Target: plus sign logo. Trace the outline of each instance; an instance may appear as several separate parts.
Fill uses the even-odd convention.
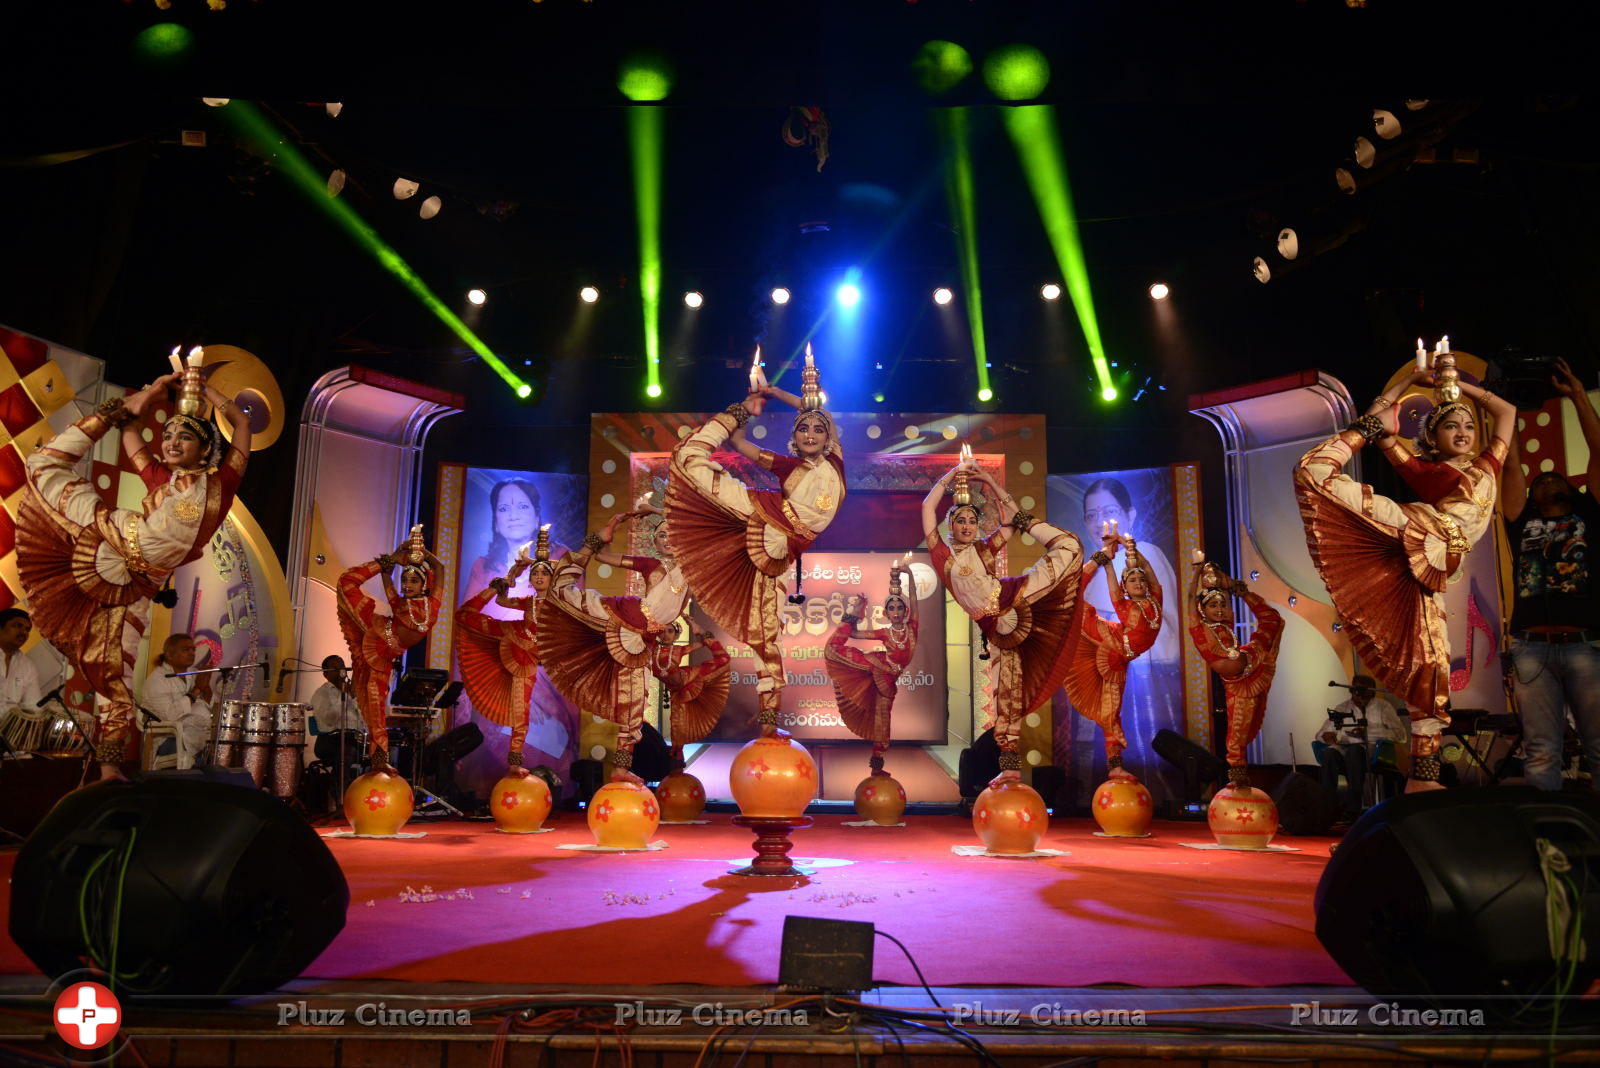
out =
[[[93,982],[80,982],[69,987],[57,997],[54,1008],[54,1019],[56,1031],[64,1041],[78,1049],[96,1049],[109,1043],[119,1031],[122,1016],[120,1003],[113,993],[104,986]]]

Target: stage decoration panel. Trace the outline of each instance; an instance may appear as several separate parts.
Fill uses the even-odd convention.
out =
[[[550,556],[557,559],[583,540],[587,515],[587,477],[582,475],[475,467],[445,462],[438,467],[434,549],[450,574],[442,615],[429,636],[428,666],[460,675],[455,649],[458,640],[453,610],[486,588],[490,579],[506,575],[519,547],[535,539],[542,524],[550,524]],[[561,695],[541,668],[534,689],[524,755],[526,766],[549,765],[565,780],[571,761],[578,756],[580,728],[577,708]],[[464,694],[453,724],[476,723],[485,741],[457,764],[456,781],[463,789],[483,794],[504,774],[511,730],[479,714]],[[483,611],[497,619],[518,619],[521,615],[490,600]],[[535,594],[525,573],[509,593],[515,598]]]
[[[1354,414],[1348,390],[1339,380],[1321,372],[1307,371],[1189,398],[1191,411],[1212,423],[1223,439],[1226,472],[1225,503],[1229,530],[1228,573],[1246,582],[1286,618],[1277,670],[1260,734],[1247,753],[1252,763],[1314,762],[1309,745],[1329,706],[1343,699],[1343,691],[1329,689],[1328,682],[1347,682],[1354,666],[1353,653],[1310,556],[1293,491],[1292,470],[1304,452],[1348,425]],[[1234,599],[1241,643],[1254,631],[1254,620],[1242,600]],[[1349,472],[1359,478],[1361,457]]]
[[[344,569],[395,549],[418,518],[423,445],[430,429],[441,419],[460,412],[465,402],[460,395],[354,365],[329,371],[312,386],[302,410],[288,569],[294,619],[294,641],[283,652],[316,663],[329,654],[350,656],[336,620],[335,583]],[[316,673],[295,675],[285,700],[306,700],[322,679]],[[429,530],[424,536],[433,545],[439,532]],[[378,580],[373,580],[368,591],[378,595]]]
[[[1180,464],[1146,469],[1051,475],[1048,480],[1050,521],[1077,534],[1089,553],[1100,546],[1102,524],[1114,521],[1122,535],[1132,535],[1164,593],[1160,632],[1153,646],[1129,666],[1123,697],[1122,725],[1127,738],[1129,770],[1142,777],[1157,801],[1181,795],[1182,780],[1151,749],[1151,740],[1160,729],[1172,730],[1207,745],[1210,732],[1209,680],[1202,660],[1184,637],[1183,594],[1191,577],[1184,563],[1201,544],[1197,464]],[[1062,690],[1055,698],[1054,764],[1070,772],[1084,803],[1107,774],[1100,728],[1078,713]],[[1116,619],[1105,577],[1096,573],[1081,595],[1103,618]],[[1125,554],[1114,562],[1119,578],[1128,564]]]
[[[910,549],[926,574],[918,577],[919,592],[932,575],[923,543],[919,505],[931,486],[957,462],[962,444],[970,444],[980,465],[1006,487],[1023,509],[1044,512],[1046,461],[1045,420],[1039,415],[979,414],[834,413],[846,464],[850,500],[804,558],[806,604],[785,615],[785,629],[819,647],[843,610],[843,598],[858,587],[875,606],[886,592],[888,562]],[[935,677],[929,686],[901,693],[895,713],[917,692],[942,694],[945,702],[945,731],[938,744],[895,745],[888,757],[889,769],[914,799],[955,799],[954,778],[959,753],[992,719],[992,691],[987,684],[987,662],[976,662],[977,629],[946,595],[929,591],[922,607],[922,650],[910,676],[915,683],[920,669]],[[591,418],[588,526],[593,529],[665,480],[671,449],[709,416],[690,413],[600,413]],[[828,737],[821,706],[803,710],[815,723],[784,729],[825,732],[822,737],[805,736],[818,761],[821,798],[849,800],[859,779],[865,741]],[[693,769],[716,799],[735,745],[714,742],[692,753]],[[1029,717],[1023,728],[1022,749],[1029,768],[1050,762],[1052,725],[1048,714]],[[759,447],[783,452],[795,413],[774,411],[752,422],[749,439]],[[716,457],[729,471],[758,488],[776,486],[770,474],[729,451]],[[1008,545],[1006,564],[1013,575],[1031,566],[1042,551],[1033,538],[1024,536]],[[598,566],[591,571],[591,586],[604,594],[629,593],[628,577]],[[790,675],[825,677],[820,657],[787,660]],[[754,707],[752,687],[736,683],[728,717],[738,716],[742,692]],[[823,688],[791,691],[797,699],[822,700]],[[856,587],[850,568],[862,567],[861,585]],[[863,554],[859,564],[838,554]],[[746,675],[735,651],[734,670]],[[785,714],[794,716],[803,711],[786,705]],[[943,634],[944,650],[931,649]],[[628,550],[644,551],[642,540]],[[841,561],[847,581],[839,580]]]

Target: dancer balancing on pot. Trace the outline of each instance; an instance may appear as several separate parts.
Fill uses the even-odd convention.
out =
[[[758,719],[763,737],[776,736],[784,676],[779,640],[783,574],[798,567],[799,556],[835,518],[846,494],[843,457],[833,417],[823,409],[819,375],[808,347],[800,397],[764,383],[753,369],[750,394],[697,429],[674,450],[666,502],[666,527],[679,562],[697,601],[718,626],[751,648],[757,660]],[[798,407],[786,457],[754,446],[744,436],[749,419],[760,414],[770,398]],[[713,452],[726,443],[771,472],[779,479],[779,490],[754,490],[712,460]]]
[[[1098,570],[1104,573],[1115,617],[1103,618],[1092,605],[1083,604],[1080,637],[1065,684],[1067,694],[1079,712],[1102,727],[1109,776],[1113,779],[1134,779],[1123,767],[1122,755],[1128,744],[1122,728],[1122,701],[1129,665],[1153,646],[1160,632],[1163,615],[1163,590],[1139,551],[1134,537],[1119,534],[1108,524],[1102,533],[1103,544],[1084,566],[1082,580],[1086,587]],[[1119,580],[1114,561],[1115,553],[1125,546],[1128,560]]]
[[[965,446],[961,462],[932,486],[922,505],[923,526],[935,569],[959,605],[976,621],[993,656],[997,711],[993,730],[1000,752],[1000,773],[991,785],[1021,781],[1020,729],[1024,715],[1049,699],[1065,682],[1077,641],[1082,548],[1078,538],[1018,509],[1015,503],[989,475],[977,468]],[[1045,553],[1023,576],[1004,576],[998,556],[1014,533],[1028,533],[1044,545]],[[980,537],[984,513],[971,499],[968,486],[972,478],[990,487],[998,508],[1000,527],[986,539]],[[951,538],[948,543],[939,535],[937,505],[953,485],[956,502],[946,513]]]
[[[901,560],[890,567],[889,592],[882,608],[885,627],[860,629],[865,602],[859,595],[850,597],[842,621],[829,640],[825,653],[825,666],[833,684],[837,706],[847,729],[872,743],[869,765],[873,776],[886,776],[883,757],[889,747],[892,709],[898,689],[898,680],[907,668],[915,652],[918,636],[917,600],[914,588],[907,592],[907,563]],[[853,640],[882,642],[877,650],[863,650],[848,645]]]
[[[1250,788],[1245,750],[1260,732],[1285,623],[1282,616],[1242,581],[1232,581],[1217,565],[1205,562],[1198,552],[1196,594],[1189,607],[1189,634],[1198,652],[1223,683],[1226,702],[1226,751],[1231,787]],[[1241,596],[1256,618],[1256,627],[1247,643],[1239,644],[1230,595]]]
[[[584,712],[610,720],[619,726],[613,761],[612,781],[643,782],[631,769],[633,748],[642,733],[647,697],[647,672],[684,685],[682,723],[685,734],[707,734],[721,713],[728,689],[728,657],[719,645],[713,651],[713,666],[704,672],[678,667],[683,652],[676,643],[689,590],[678,561],[608,552],[618,526],[633,518],[634,512],[615,515],[598,534],[587,535],[582,546],[559,561],[549,595],[542,599],[538,614],[540,655],[555,686]],[[634,571],[644,577],[645,589],[643,596],[603,596],[579,585],[591,560]]]
[[[337,616],[351,654],[352,684],[358,706],[370,732],[372,771],[393,773],[388,757],[387,706],[395,660],[423,640],[438,620],[442,600],[435,590],[436,577],[443,574],[443,564],[423,543],[421,525],[413,526],[409,538],[392,552],[345,570],[337,582]],[[388,613],[361,586],[374,576],[380,576]],[[391,575],[397,566],[401,573],[398,591]]]
[[[19,574],[33,621],[47,641],[60,651],[95,692],[98,706],[93,742],[103,778],[122,778],[120,765],[137,759],[139,738],[132,675],[154,597],[175,569],[199,558],[229,511],[249,456],[251,432],[248,414],[200,378],[200,351],[195,349],[186,370],[169,374],[127,397],[113,399],[39,447],[26,458],[27,486],[17,526],[16,547]],[[97,441],[112,429],[120,429],[123,451],[149,491],[138,509],[115,508],[105,502],[75,468]],[[181,389],[176,411],[164,422],[156,454],[146,445],[138,423],[175,386]],[[210,420],[206,405],[231,427],[231,444],[225,448],[218,426]]]
[[[524,745],[532,717],[531,704],[539,663],[535,609],[538,599],[550,588],[555,568],[550,559],[548,525],[539,527],[534,558],[527,557],[527,544],[520,548],[506,576],[489,579],[487,587],[459,606],[454,617],[460,634],[458,658],[463,684],[475,710],[494,723],[512,728],[507,760],[509,775],[525,779],[530,773],[523,764]],[[507,621],[489,615],[484,611],[491,597],[501,607],[522,612],[522,619]],[[509,593],[526,571],[534,595],[514,597]]]
[[[1380,395],[1353,425],[1306,453],[1295,469],[1295,489],[1312,556],[1360,659],[1387,689],[1405,700],[1412,710],[1412,769],[1407,791],[1438,789],[1440,734],[1449,723],[1450,654],[1443,592],[1448,582],[1459,576],[1468,552],[1485,531],[1494,513],[1499,479],[1517,417],[1513,405],[1475,385],[1454,380],[1453,360],[1447,360],[1446,373],[1416,372],[1407,384],[1439,385],[1439,402],[1423,423],[1419,458],[1398,442],[1398,396]],[[1423,500],[1401,505],[1341,472],[1357,448],[1374,441]],[[1486,412],[1493,420],[1493,437],[1483,433],[1478,412]]]

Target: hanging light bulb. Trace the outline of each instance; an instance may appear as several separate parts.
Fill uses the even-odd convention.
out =
[[[436,194],[425,199],[420,206],[419,211],[420,217],[425,220],[435,217],[440,211],[442,207],[442,201]]]
[[[408,199],[417,193],[420,187],[417,182],[402,177],[395,180],[392,191],[395,198],[401,200]]]

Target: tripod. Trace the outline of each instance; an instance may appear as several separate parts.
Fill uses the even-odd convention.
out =
[[[462,811],[422,784],[425,773],[423,762],[424,739],[430,733],[433,721],[441,710],[437,705],[422,706],[391,706],[389,714],[391,720],[403,720],[397,727],[406,732],[413,756],[413,792],[420,800],[413,810],[415,816],[441,816],[447,813],[464,819]],[[437,786],[437,774],[434,779]]]

